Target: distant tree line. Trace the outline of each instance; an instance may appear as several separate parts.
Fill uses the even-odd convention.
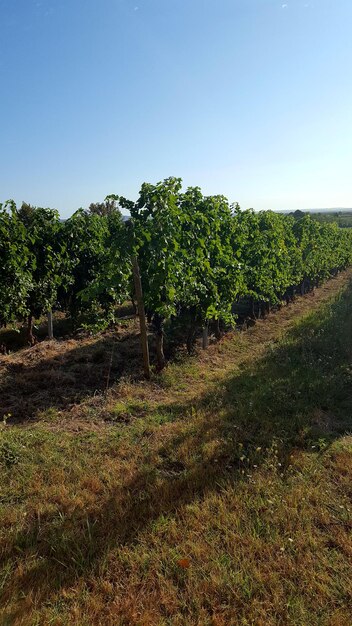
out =
[[[306,215],[310,214],[312,218],[322,223],[335,223],[341,228],[352,228],[352,210],[338,211],[333,211],[327,210],[323,212],[313,212],[297,210],[288,214],[292,216],[296,219],[300,219]]]

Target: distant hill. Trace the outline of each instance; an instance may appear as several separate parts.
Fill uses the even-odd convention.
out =
[[[305,213],[322,213],[326,214],[335,213],[350,213],[352,212],[352,208],[349,208],[338,207],[334,208],[309,208],[300,210],[296,210]],[[282,209],[284,210],[279,210],[274,212],[285,213],[295,213],[296,211],[292,209]]]
[[[339,209],[316,209],[288,211],[279,212],[293,217],[297,220],[302,219],[305,215],[310,214],[317,221],[321,223],[335,223],[341,228],[352,228],[352,209],[347,209],[343,208]]]

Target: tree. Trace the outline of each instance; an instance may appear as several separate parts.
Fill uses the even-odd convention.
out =
[[[65,288],[60,291],[60,300],[64,308],[68,309],[71,315],[75,319],[84,311],[92,316],[95,329],[104,328],[109,322],[113,321],[116,304],[122,302],[128,297],[131,273],[127,239],[127,232],[120,212],[117,208],[107,216],[87,212],[81,209],[74,214],[64,225],[64,234],[70,261],[69,279]]]
[[[234,229],[234,222],[231,209],[225,196],[203,196],[199,188],[190,188],[180,196],[181,236],[180,244],[183,260],[182,282],[180,288],[180,305],[189,311],[191,323],[187,343],[190,351],[193,338],[197,326],[203,327],[203,347],[207,347],[207,332],[209,321],[213,319],[218,320],[222,318],[228,321],[232,321],[231,309],[234,301],[243,290],[243,283],[241,269],[241,238],[239,232]]]
[[[28,254],[27,270],[31,273],[31,281],[24,300],[27,316],[27,341],[31,346],[35,341],[33,333],[33,319],[52,309],[56,302],[59,287],[65,281],[67,264],[66,249],[64,241],[60,236],[61,225],[58,212],[50,209],[38,208],[25,204],[17,212],[17,218],[23,225],[25,229]]]
[[[170,178],[155,185],[144,183],[141,188],[139,198],[136,203],[131,202],[120,196],[119,200],[122,207],[129,210],[131,215],[130,229],[132,253],[138,257],[142,283],[145,305],[155,329],[158,366],[162,368],[165,364],[164,349],[164,322],[177,312],[178,294],[183,266],[183,258],[180,252],[180,230],[181,226],[178,196],[181,186],[181,180],[176,178]]]
[[[117,201],[112,197],[108,197],[102,202],[94,203],[90,203],[88,211],[90,214],[97,215],[105,217],[113,215],[115,213],[119,213],[119,209]]]
[[[28,314],[27,303],[28,294],[32,286],[31,265],[30,253],[28,247],[27,236],[25,227],[19,218],[16,211],[16,205],[12,200],[2,205],[0,203],[0,263],[1,267],[0,278],[0,319],[2,324],[6,324],[18,320]]]

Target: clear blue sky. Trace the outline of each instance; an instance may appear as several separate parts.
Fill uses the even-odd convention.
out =
[[[200,185],[206,194],[222,193],[245,208],[269,209],[352,206],[352,0],[0,0],[0,85],[0,200],[12,199],[58,208],[65,217],[77,208],[102,199],[109,193],[119,193],[135,199],[142,181],[155,182],[171,175],[183,177],[185,185]]]

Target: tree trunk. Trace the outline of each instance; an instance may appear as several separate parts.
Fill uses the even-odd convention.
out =
[[[163,319],[159,314],[155,314],[153,320],[153,324],[155,328],[156,334],[156,348],[157,364],[159,372],[165,367],[166,361],[164,353],[164,340],[163,323]]]
[[[291,303],[293,302],[294,297],[293,292],[293,288],[289,288],[286,295],[286,302],[287,306]]]
[[[290,287],[288,290],[288,295],[289,303],[294,301],[295,295],[295,287]]]
[[[27,343],[31,346],[35,345],[36,341],[34,336],[33,333],[33,316],[30,314],[27,319]]]
[[[215,321],[215,336],[217,340],[220,340],[222,336],[222,335],[220,327],[220,320],[218,317]]]
[[[188,354],[191,354],[193,350],[194,341],[196,329],[195,319],[196,318],[192,317],[186,342]]]
[[[156,332],[156,350],[157,360],[158,370],[162,370],[165,366],[166,362],[164,354],[164,334],[162,328]]]
[[[209,345],[209,334],[208,332],[209,328],[209,324],[207,321],[205,325],[203,328],[202,342],[202,346],[203,350],[207,350]]]
[[[54,339],[53,328],[53,321],[52,310],[49,310],[48,313],[48,336],[49,340],[53,340]]]
[[[137,307],[133,294],[131,297],[131,301],[133,309],[134,316],[135,315],[139,314],[138,313]]]
[[[134,283],[135,288],[138,311],[140,326],[141,342],[143,357],[144,373],[146,378],[150,380],[150,369],[149,352],[147,330],[142,289],[142,287],[137,257],[134,255],[132,258],[132,264]]]

